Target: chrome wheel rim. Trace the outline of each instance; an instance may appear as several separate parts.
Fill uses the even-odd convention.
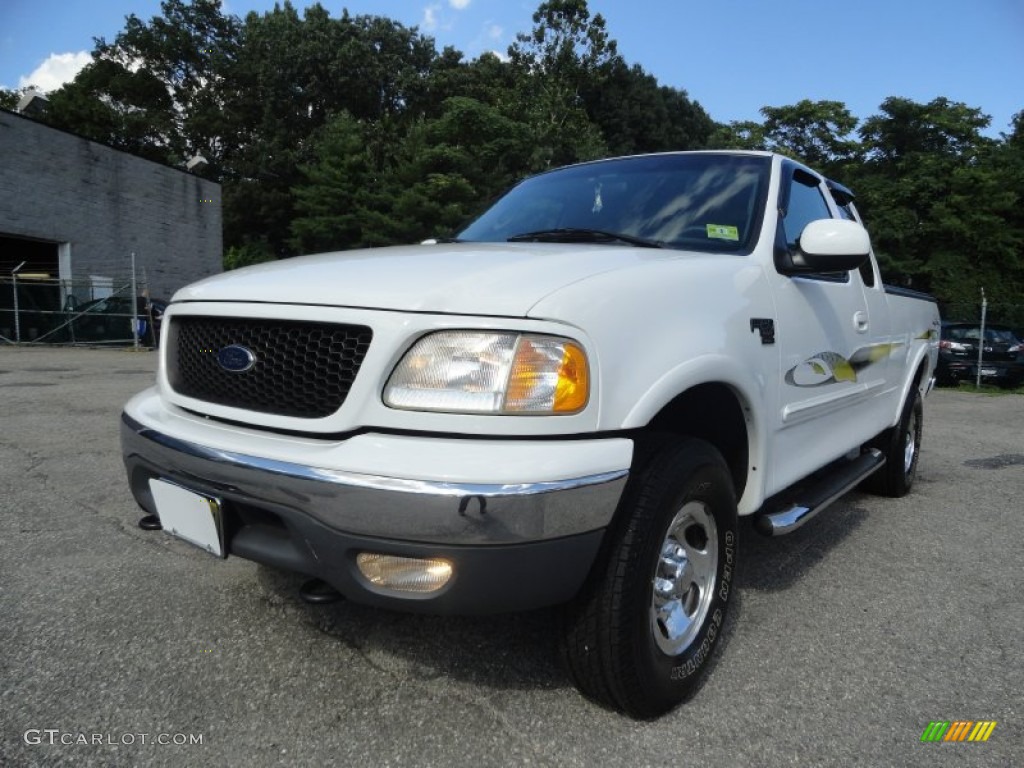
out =
[[[904,456],[904,471],[905,475],[909,475],[913,467],[917,449],[916,441],[917,423],[917,415],[912,410],[908,421],[907,430],[905,437]]]
[[[677,512],[668,528],[660,548],[653,578],[650,616],[652,633],[660,650],[669,656],[677,656],[690,645],[704,623],[713,597],[716,580],[718,559],[718,536],[716,524],[706,504],[698,501],[689,501]]]

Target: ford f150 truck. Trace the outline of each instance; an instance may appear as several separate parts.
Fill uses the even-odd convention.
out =
[[[559,169],[522,181],[452,239],[398,247],[299,257],[216,276],[179,290],[165,312],[157,384],[126,404],[120,430],[131,492],[147,514],[144,527],[162,528],[221,557],[235,555],[312,577],[308,598],[331,596],[408,611],[483,613],[565,604],[562,649],[569,674],[584,695],[636,717],[652,717],[673,707],[693,689],[721,633],[737,570],[737,516],[752,516],[753,528],[768,535],[788,534],[855,485],[899,497],[912,487],[921,444],[922,400],[932,386],[941,320],[929,297],[884,286],[850,191],[788,158],[767,153],[697,152],[616,158]]]

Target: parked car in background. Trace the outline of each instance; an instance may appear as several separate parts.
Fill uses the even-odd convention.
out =
[[[979,344],[982,337],[980,323],[943,322],[941,329],[938,364],[936,370],[937,384],[954,386],[961,381],[976,381],[978,372]],[[1024,344],[1011,328],[1001,325],[986,325],[981,353],[981,380],[985,383],[993,384],[1003,387],[1016,387],[1024,383]]]
[[[129,296],[112,296],[77,304],[71,303],[64,310],[73,317],[68,327],[68,334],[72,342],[102,342],[133,341],[132,326],[133,322],[137,323],[135,331],[141,343],[150,346],[158,346],[162,318],[168,302],[139,295],[134,316]]]

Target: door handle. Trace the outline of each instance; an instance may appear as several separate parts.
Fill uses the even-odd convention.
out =
[[[855,330],[859,333],[866,333],[869,327],[868,315],[863,311],[857,311],[853,316],[853,325]]]

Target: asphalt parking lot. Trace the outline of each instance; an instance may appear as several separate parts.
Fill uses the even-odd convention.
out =
[[[345,604],[312,608],[297,598],[300,580],[236,558],[221,561],[164,534],[137,529],[138,512],[125,486],[118,445],[118,411],[126,398],[150,384],[157,361],[152,352],[0,347],[0,766],[57,765],[605,766],[878,765],[1024,766],[1024,557],[1024,396],[988,397],[938,390],[925,403],[925,444],[915,491],[901,501],[852,494],[790,537],[768,541],[742,528],[737,599],[713,670],[695,699],[659,721],[638,723],[597,707],[578,696],[560,669],[554,646],[554,611],[478,619],[407,616]],[[997,721],[987,743],[921,743],[922,732],[932,720]]]

